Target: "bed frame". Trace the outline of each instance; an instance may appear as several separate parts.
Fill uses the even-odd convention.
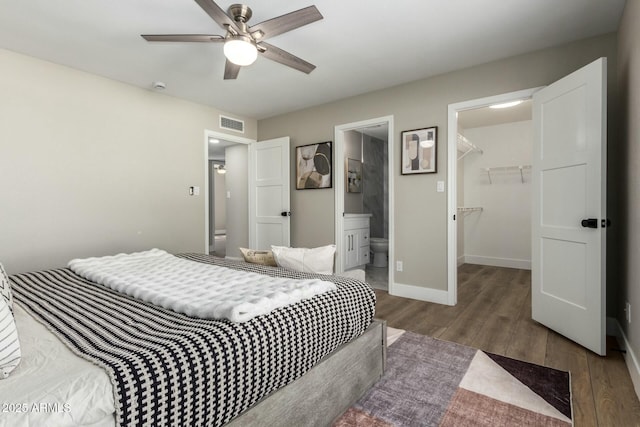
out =
[[[329,426],[379,380],[383,374],[386,360],[386,321],[374,320],[367,330],[358,338],[342,346],[319,362],[318,364],[296,381],[266,397],[227,424],[230,427],[261,426],[270,425],[297,427],[302,426]]]

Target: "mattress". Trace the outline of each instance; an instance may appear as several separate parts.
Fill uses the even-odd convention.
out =
[[[92,363],[77,356],[54,335],[32,317],[18,303],[14,305],[14,315],[18,331],[22,354],[22,359],[19,365],[11,375],[0,382],[0,427],[62,427],[82,425],[103,426],[113,426],[115,409],[111,381],[105,370]]]
[[[33,318],[42,323],[74,353],[102,368],[111,382],[117,425],[222,425],[273,392],[300,377],[334,349],[360,335],[372,321],[375,305],[375,295],[368,285],[353,279],[309,274],[225,260],[205,255],[185,254],[183,258],[272,276],[295,278],[320,278],[335,282],[338,289],[280,309],[242,324],[223,320],[209,320],[197,319],[143,302],[83,279],[66,268],[12,276],[15,298]],[[77,403],[81,413],[91,402]]]

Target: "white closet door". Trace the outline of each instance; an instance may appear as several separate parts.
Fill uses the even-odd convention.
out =
[[[532,239],[532,318],[600,355],[605,355],[605,269],[606,177],[606,58],[601,58],[534,94],[534,137]]]

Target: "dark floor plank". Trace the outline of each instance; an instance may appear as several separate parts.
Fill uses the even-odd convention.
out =
[[[528,303],[527,299],[529,292],[528,288],[516,282],[517,270],[511,272],[511,277],[506,279],[506,290],[492,308],[483,327],[476,336],[472,344],[474,347],[497,354],[506,355],[511,341],[515,333],[518,326],[518,322],[512,319],[518,319],[518,315]]]
[[[621,354],[611,348],[620,348],[614,337],[608,337],[608,348],[606,357],[602,357],[591,352],[587,352],[587,358],[599,425],[604,426],[612,425],[629,426],[640,426],[640,401],[632,394],[620,394],[619,390],[628,390],[633,388],[626,364]]]
[[[515,321],[515,327],[514,332],[510,341],[505,355],[509,357],[541,365],[544,365],[546,356],[548,329],[531,319],[531,290],[529,289],[524,303]]]
[[[545,366],[571,372],[571,378],[573,409],[574,421],[576,426],[598,426],[594,398],[591,385],[591,380],[587,358],[587,350],[571,341],[552,331],[549,331],[547,341],[547,353],[545,362]]]

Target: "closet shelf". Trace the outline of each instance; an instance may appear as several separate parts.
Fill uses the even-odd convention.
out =
[[[461,160],[467,155],[473,152],[478,152],[481,154],[483,153],[482,149],[481,149],[474,144],[470,142],[467,138],[462,135],[458,133],[457,136],[457,145],[458,151],[462,151],[464,153],[458,157],[457,160]]]
[[[484,208],[480,207],[458,207],[457,210],[459,212],[465,213],[478,212],[482,212]]]
[[[521,178],[521,182],[524,183],[524,177],[523,170],[531,170],[531,165],[518,165],[514,166],[504,166],[500,167],[482,168],[483,171],[486,172],[489,180],[489,183],[492,184],[491,173],[494,172],[505,171],[503,172],[515,171],[519,171]]]

